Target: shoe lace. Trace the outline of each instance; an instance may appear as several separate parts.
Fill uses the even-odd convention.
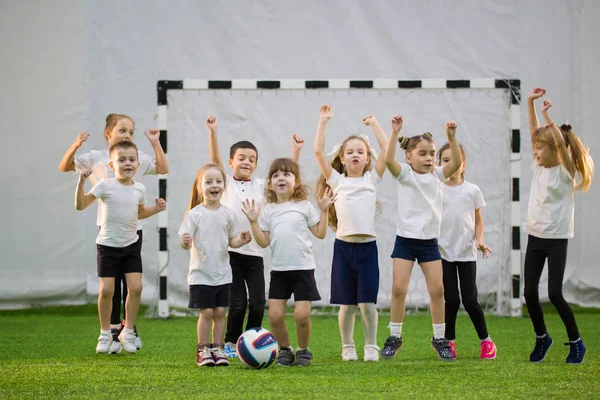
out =
[[[223,349],[219,348],[216,348],[212,350],[212,353],[217,356],[215,357],[222,358],[227,358],[227,355]]]
[[[98,343],[103,344],[109,344],[111,340],[112,339],[108,336],[102,335],[98,338]]]
[[[575,352],[576,357],[580,358],[580,353],[581,349],[578,343],[574,343],[568,342],[563,344],[566,346],[570,346],[570,353],[571,353]]]
[[[200,349],[200,354],[203,359],[208,358],[212,358],[212,356],[211,352],[209,348],[206,347],[201,350]]]
[[[131,332],[129,333],[127,333],[124,338],[124,341],[130,344],[135,345],[135,333]]]

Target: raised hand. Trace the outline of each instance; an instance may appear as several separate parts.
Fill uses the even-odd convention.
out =
[[[371,114],[369,114],[369,115],[362,119],[362,123],[367,126],[369,126],[377,122],[377,120],[375,116]]]
[[[457,123],[454,121],[447,121],[445,129],[447,138],[450,140],[450,139],[455,137],[456,133]]]
[[[150,129],[146,131],[145,130],[145,135],[151,143],[159,143],[160,131],[161,130],[155,129]]]
[[[192,242],[192,236],[188,233],[184,233],[181,237],[182,244],[187,247],[191,246]]]
[[[392,130],[393,133],[397,133],[402,129],[403,125],[403,117],[399,115],[394,115],[392,118],[391,122]]]
[[[492,252],[490,248],[485,244],[480,242],[477,242],[476,245],[477,250],[482,252],[483,259],[488,258],[488,257]]]
[[[79,175],[79,180],[85,182],[91,174],[93,172],[90,170],[86,170],[88,171],[81,171]]]
[[[297,133],[293,133],[291,137],[291,139],[292,147],[296,149],[301,150],[303,147],[305,143],[304,139],[298,134]]]
[[[81,147],[86,140],[87,140],[90,135],[88,132],[79,132],[75,140],[75,144],[77,147]]]
[[[239,237],[240,239],[243,244],[249,244],[252,239],[252,237],[249,231],[242,231]]]
[[[329,120],[333,117],[334,114],[330,106],[326,105],[323,105],[320,110],[320,120],[325,122]]]
[[[217,117],[211,114],[206,118],[204,122],[206,127],[211,131],[213,131],[217,129],[218,128]]]
[[[546,89],[537,87],[535,88],[534,88],[532,92],[528,95],[528,99],[535,100],[539,98],[540,98],[546,94]]]
[[[320,199],[319,197],[317,203],[320,210],[325,211],[334,203],[336,199],[336,195],[334,195],[332,189],[328,186]]]
[[[542,104],[542,113],[548,113],[548,112],[553,106],[553,102],[552,104],[551,100],[544,100]]]
[[[251,202],[247,199],[243,202],[243,206],[242,211],[247,217],[250,222],[256,222],[260,213],[260,208],[261,208],[260,204],[259,204],[253,200]]]
[[[156,208],[158,211],[159,212],[166,210],[167,206],[167,204],[165,200],[161,198],[155,200],[155,204]]]

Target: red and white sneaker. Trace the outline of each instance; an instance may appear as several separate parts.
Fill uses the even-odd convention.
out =
[[[210,349],[208,347],[198,348],[197,346],[197,365],[200,366],[206,366],[210,367],[215,366],[215,362],[212,356]]]
[[[230,365],[227,354],[222,347],[218,346],[210,349],[210,352],[216,366],[228,366]]]
[[[456,347],[455,341],[453,340],[449,340],[450,350],[455,360],[457,358]]]
[[[481,343],[480,352],[480,357],[482,360],[491,359],[495,359],[497,351],[494,342],[490,339],[482,341]]]

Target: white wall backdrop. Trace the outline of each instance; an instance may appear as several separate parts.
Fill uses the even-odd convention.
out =
[[[142,130],[155,126],[156,80],[192,78],[219,79],[253,78],[264,79],[396,78],[401,79],[439,78],[464,79],[484,77],[521,79],[524,96],[535,86],[545,86],[555,104],[555,120],[568,119],[596,155],[600,145],[594,112],[599,108],[600,79],[597,75],[600,59],[598,48],[600,5],[593,0],[471,1],[357,1],[178,1],[76,1],[8,0],[0,3],[1,52],[0,79],[3,90],[0,110],[4,148],[0,221],[2,227],[0,297],[0,308],[25,307],[40,304],[84,302],[96,293],[94,227],[95,211],[77,212],[72,207],[76,175],[58,172],[59,159],[81,129],[93,134],[82,150],[104,147],[102,131],[105,116],[111,112],[127,113],[136,120],[137,142],[145,152],[151,151]],[[600,306],[600,264],[592,249],[600,231],[600,186],[596,181],[588,194],[576,196],[576,237],[570,243],[566,286],[568,300],[584,305]],[[157,243],[156,222],[148,223],[144,237],[145,302],[156,297]],[[527,167],[531,159],[525,107],[522,107],[522,212],[525,216],[531,174]],[[220,141],[224,147],[244,133],[232,131]],[[202,130],[202,116],[214,110],[197,110],[198,119],[189,123]],[[156,195],[156,179],[146,179],[149,197]],[[363,110],[388,121],[388,110]],[[197,152],[197,166],[209,161],[205,151]],[[304,156],[303,163],[312,163],[312,158]]]

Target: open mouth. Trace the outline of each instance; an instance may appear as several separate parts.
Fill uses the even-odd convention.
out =
[[[218,195],[220,192],[220,190],[212,190],[208,192],[210,193],[210,194],[214,196]]]
[[[352,164],[355,165],[359,163],[359,160],[358,159],[354,159],[353,161],[352,159]]]

